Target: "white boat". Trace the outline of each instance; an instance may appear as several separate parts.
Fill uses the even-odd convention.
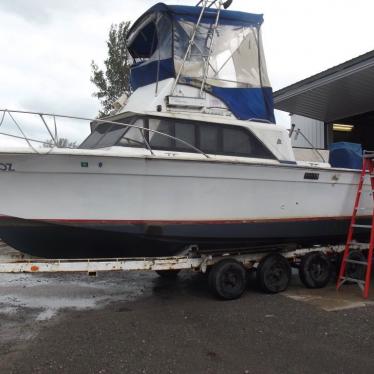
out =
[[[35,140],[27,138],[28,148],[0,152],[0,237],[11,246],[33,255],[52,258],[153,256],[172,255],[182,252],[188,245],[195,244],[204,251],[234,248],[277,250],[283,245],[298,246],[344,243],[352,212],[360,171],[346,168],[334,168],[326,161],[295,161],[288,130],[274,124],[271,88],[267,75],[260,34],[262,16],[222,9],[222,1],[216,1],[216,7],[208,8],[208,1],[203,0],[198,7],[155,5],[136,21],[130,32],[129,50],[136,61],[132,71],[133,92],[126,104],[109,117],[92,122],[92,132],[78,149],[59,148],[43,149],[35,147]],[[360,217],[362,224],[369,221],[373,207],[372,186],[368,180],[364,186]],[[44,118],[58,115],[39,114],[54,143],[58,141]],[[3,110],[3,117],[15,116],[17,111]]]

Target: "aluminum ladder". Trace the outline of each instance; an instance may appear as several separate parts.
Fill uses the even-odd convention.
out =
[[[363,189],[366,176],[369,176],[371,183],[371,193],[374,201],[374,152],[364,152],[363,159],[363,165],[360,177],[352,216],[349,229],[347,240],[343,254],[339,274],[337,281],[337,290],[346,282],[352,282],[358,284],[362,291],[365,299],[368,298],[370,285],[374,247],[374,206],[372,213],[372,220],[371,225],[356,224],[358,214]],[[359,261],[350,258],[352,246],[356,243],[352,240],[356,229],[371,230],[370,237],[368,255],[366,261]],[[366,267],[364,279],[358,279],[347,276],[347,264],[353,264]]]

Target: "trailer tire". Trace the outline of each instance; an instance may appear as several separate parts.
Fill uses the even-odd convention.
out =
[[[278,254],[270,254],[262,258],[257,268],[257,281],[258,285],[263,292],[274,294],[280,292],[285,291],[290,283],[291,277],[291,267],[289,263],[282,255]]]
[[[173,269],[169,270],[156,270],[155,272],[162,278],[169,279],[173,279],[177,278],[178,275],[180,271],[180,269]]]
[[[331,263],[327,256],[320,252],[312,252],[307,254],[302,257],[299,269],[299,276],[302,283],[308,288],[314,289],[318,288],[322,288],[326,286],[329,282],[331,278],[332,272],[332,268]]]
[[[208,278],[209,287],[213,294],[219,298],[225,300],[231,300],[239,298],[245,290],[247,285],[247,272],[243,265],[237,261],[232,259],[227,259],[219,262],[212,266]]]

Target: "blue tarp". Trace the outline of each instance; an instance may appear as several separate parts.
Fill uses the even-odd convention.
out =
[[[345,142],[338,142],[330,145],[330,149],[329,162],[332,167],[354,169],[362,169],[363,157],[362,158],[363,153],[361,144]]]

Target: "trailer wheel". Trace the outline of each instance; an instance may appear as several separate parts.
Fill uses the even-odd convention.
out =
[[[257,268],[257,281],[259,286],[261,290],[267,293],[277,293],[286,290],[290,282],[291,278],[291,267],[289,263],[282,255],[278,254],[271,254],[264,257],[260,262]]]
[[[177,278],[178,275],[180,271],[180,269],[173,269],[169,270],[156,270],[155,272],[161,277],[167,279],[173,279]]]
[[[226,259],[228,260],[223,260],[212,266],[212,268],[209,273],[208,281],[210,290],[212,291],[214,295],[222,299],[226,300],[230,300],[239,298],[243,293],[246,287],[247,283],[246,270],[242,264],[236,261],[231,259]]]
[[[332,267],[330,261],[323,253],[317,252],[313,252],[307,254],[302,257],[299,269],[299,276],[302,283],[308,288],[322,288],[326,286],[331,279],[332,271]]]

